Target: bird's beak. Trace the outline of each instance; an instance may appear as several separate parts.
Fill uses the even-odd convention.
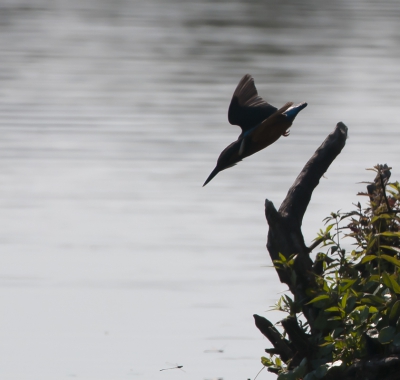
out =
[[[203,185],[203,188],[208,183],[217,175],[220,170],[216,167],[211,173]]]

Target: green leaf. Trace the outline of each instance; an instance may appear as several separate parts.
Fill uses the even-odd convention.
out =
[[[400,267],[400,260],[397,259],[391,256],[384,254],[383,253],[380,257],[385,260],[395,265]]]
[[[332,312],[342,312],[343,310],[339,307],[331,307],[326,309],[325,310],[325,311]]]
[[[373,247],[376,242],[376,238],[372,238],[368,243],[366,250],[366,252],[369,252],[372,247]]]
[[[342,309],[345,309],[347,301],[348,295],[348,291],[343,297],[341,301],[341,305]]]
[[[381,248],[383,248],[395,251],[395,252],[400,253],[400,248],[392,246],[382,245],[381,244]]]
[[[386,301],[382,298],[381,297],[369,294],[364,294],[364,297],[359,301],[363,304],[372,305],[376,305],[378,306],[384,304]]]
[[[315,374],[315,371],[313,371],[309,373],[302,379],[305,380],[318,380],[318,379]]]
[[[384,232],[383,232],[377,235],[383,236],[392,237],[400,237],[400,232],[396,232],[386,231]]]
[[[378,275],[372,275],[369,277],[369,281],[376,282],[378,282],[379,284],[380,280],[380,276]]]
[[[284,295],[285,299],[284,302],[286,303],[290,306],[294,305],[293,304],[293,302],[292,298],[287,295]]]
[[[358,279],[353,279],[355,280],[344,280],[341,282],[346,284],[345,285],[341,285],[340,287],[340,291],[343,292],[345,291],[353,285],[357,280]]]
[[[378,312],[378,309],[376,307],[372,306],[369,307],[369,312],[370,314],[374,314]]]
[[[341,320],[343,319],[339,316],[333,316],[335,317],[328,318],[327,321],[330,321]]]
[[[281,262],[284,263],[287,261],[286,257],[281,253],[279,251],[279,257]]]
[[[366,255],[366,257],[365,255],[361,261],[361,263],[365,263],[373,260],[377,258],[377,256],[375,255]]]
[[[398,183],[391,183],[387,184],[387,186],[392,188],[397,191],[398,189],[396,185],[397,184],[398,186]]]
[[[400,301],[396,301],[394,305],[392,307],[390,311],[389,318],[389,323],[391,326],[395,326],[397,321],[400,316]]]
[[[329,224],[331,225],[328,225],[325,231],[325,235],[326,234],[333,228],[334,224]]]
[[[388,276],[387,272],[383,272],[382,275],[382,280],[385,286],[388,287],[388,288],[393,290],[389,275]]]
[[[391,219],[392,217],[392,215],[388,214],[382,214],[380,215],[375,216],[371,219],[371,223],[373,223],[378,220],[383,219]]]
[[[264,366],[268,367],[273,365],[273,364],[272,360],[266,357],[261,357],[261,362]]]
[[[393,341],[393,339],[396,333],[396,329],[395,328],[391,326],[389,326],[382,328],[383,329],[379,332],[378,341],[382,344],[387,344]]]
[[[307,369],[306,364],[307,362],[303,359],[299,366],[290,371],[289,371],[279,374],[277,380],[297,380],[303,378],[304,374],[305,374]]]
[[[368,319],[369,313],[369,309],[371,309],[367,306],[364,306],[363,309],[360,314],[361,322],[362,323],[366,322]]]
[[[278,375],[277,380],[297,380],[293,374],[292,372],[283,372]]]
[[[395,274],[389,276],[389,280],[390,279],[393,291],[397,294],[400,294],[400,286],[398,282]]]
[[[346,313],[349,313],[354,310],[357,300],[357,298],[351,295],[350,295],[347,300],[345,309],[344,309]]]
[[[334,329],[332,333],[332,341],[335,337],[336,339],[344,330],[344,328],[340,327],[338,327]]]
[[[314,372],[317,379],[321,379],[322,378],[327,374],[328,370],[328,365],[326,364],[322,364],[324,365],[319,366]]]
[[[369,294],[365,294],[363,298],[359,301],[363,304],[372,305],[377,305],[377,306],[381,305],[385,303],[385,300],[380,297],[373,295]]]
[[[313,303],[323,300],[331,298],[328,296],[330,295],[321,295],[319,296],[318,296],[314,298],[309,302],[308,301],[307,305]]]

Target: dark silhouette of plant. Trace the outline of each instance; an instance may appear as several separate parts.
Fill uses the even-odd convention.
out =
[[[321,229],[309,251],[319,247],[308,275],[314,277],[307,282],[303,293],[293,291],[301,281],[296,264],[299,253],[289,255],[281,253],[274,263],[278,273],[284,273],[286,282],[294,296],[283,295],[275,306],[276,310],[284,311],[289,315],[280,322],[284,331],[283,336],[264,318],[255,315],[257,325],[273,344],[274,348],[266,350],[269,355],[262,358],[262,362],[270,371],[278,374],[278,380],[303,380],[347,378],[378,379],[388,378],[395,379],[400,377],[392,376],[392,372],[398,372],[400,361],[400,298],[399,272],[400,264],[400,182],[389,182],[390,168],[386,165],[377,165],[372,169],[376,174],[374,182],[368,183],[367,192],[358,194],[369,198],[367,207],[363,208],[359,201],[352,212],[335,212],[325,219],[325,228]]]

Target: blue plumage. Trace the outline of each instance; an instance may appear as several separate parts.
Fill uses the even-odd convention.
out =
[[[307,103],[301,103],[299,104],[291,107],[286,111],[283,114],[287,116],[291,121],[293,121],[299,112],[307,106]]]
[[[290,102],[285,104],[282,108],[278,109],[263,100],[258,94],[252,77],[248,73],[240,81],[233,95],[228,112],[228,119],[231,124],[240,126],[242,131],[237,140],[224,149],[219,157],[215,168],[208,177],[203,186],[204,186],[221,171],[226,169],[235,165],[243,159],[267,147],[283,136],[289,136],[289,129],[298,113],[307,106],[307,103],[301,103],[295,106]]]

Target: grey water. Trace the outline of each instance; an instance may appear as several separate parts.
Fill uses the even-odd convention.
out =
[[[267,230],[263,206],[266,197],[278,207],[303,166],[340,120],[350,128],[348,142],[317,187],[302,225],[307,244],[311,243],[329,212],[350,209],[365,185],[358,182],[371,180],[374,174],[364,170],[378,163],[393,165],[393,179],[399,179],[400,3],[396,1],[284,1],[82,0],[59,1],[37,0],[0,0],[0,376],[5,379],[181,379],[253,379],[262,366],[259,359],[270,344],[254,326],[252,314],[258,313],[276,322],[285,315],[269,311],[284,290],[272,268],[265,246]],[[216,176],[205,188],[201,188],[222,149],[237,138],[240,129],[227,122],[227,108],[236,85],[245,73],[253,74],[260,96],[278,108],[288,101],[308,101],[308,107],[299,114],[288,137]],[[277,377],[264,371],[257,378],[270,379]],[[182,365],[181,369],[159,370]]]

